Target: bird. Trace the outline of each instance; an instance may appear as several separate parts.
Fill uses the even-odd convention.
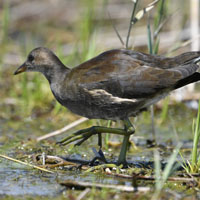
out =
[[[52,92],[57,101],[62,105],[74,113],[91,119],[122,120],[124,128],[115,128],[99,126],[94,126],[80,130],[63,139],[60,144],[66,145],[75,141],[80,145],[94,134],[111,133],[124,136],[117,164],[127,165],[126,156],[130,135],[134,134],[135,130],[129,119],[131,117],[136,115],[165,97],[172,91],[200,80],[200,73],[198,72],[200,59],[200,51],[186,52],[174,57],[167,57],[159,55],[153,55],[126,49],[114,49],[106,51],[95,57],[75,67],[71,68],[65,66],[55,54],[49,49],[45,47],[37,47],[30,52],[26,60],[14,73],[15,75],[24,72],[40,72],[45,76],[49,83]]]

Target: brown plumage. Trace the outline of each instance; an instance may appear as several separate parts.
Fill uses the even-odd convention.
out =
[[[90,118],[111,119],[125,119],[136,114],[141,110],[158,101],[165,96],[171,91],[200,79],[200,74],[196,72],[199,67],[196,63],[200,57],[200,52],[188,52],[172,58],[168,58],[161,56],[151,55],[128,50],[112,50],[105,52],[94,58],[85,62],[74,68],[70,69],[64,66],[54,53],[46,48],[41,47],[33,50],[29,55],[27,61],[14,73],[16,74],[22,71],[37,71],[42,72],[49,82],[52,91],[56,99],[63,105],[76,114]]]
[[[15,73],[16,74],[26,71],[36,71],[40,72],[46,77],[50,84],[51,89],[56,99],[64,106],[76,114],[90,118],[107,119],[116,120],[121,119],[124,123],[124,129],[111,128],[98,126],[78,131],[64,139],[59,143],[66,144],[79,140],[76,144],[79,145],[90,137],[95,134],[107,133],[112,133],[120,135],[125,135],[117,164],[126,164],[126,155],[129,137],[134,133],[134,129],[127,117],[134,116],[147,107],[155,103],[167,95],[171,91],[189,84],[200,80],[200,73],[197,72],[199,65],[197,64],[200,60],[200,52],[188,52],[172,58],[168,58],[154,55],[150,55],[129,50],[112,50],[105,52],[94,58],[83,63],[78,66],[71,69],[64,66],[54,53],[46,48],[40,47],[32,51],[23,65],[18,68]],[[101,147],[101,142],[98,143]]]

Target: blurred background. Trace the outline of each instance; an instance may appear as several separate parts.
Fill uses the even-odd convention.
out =
[[[97,137],[92,137],[79,147],[75,148],[72,146],[60,147],[54,143],[65,136],[59,136],[37,143],[36,138],[78,120],[80,116],[73,114],[56,102],[50,90],[48,81],[40,73],[24,73],[17,76],[13,75],[14,71],[23,63],[31,50],[39,46],[44,46],[53,50],[66,66],[73,67],[107,50],[115,48],[127,48],[147,53],[151,53],[169,56],[174,56],[187,51],[195,51],[200,50],[200,0],[161,0],[152,7],[146,7],[154,0],[33,0],[0,0],[0,154],[7,155],[29,163],[35,163],[32,157],[42,153],[46,155],[61,155],[90,160],[94,157],[92,149],[95,145],[98,151]],[[157,145],[162,159],[165,163],[179,142],[183,143],[182,151],[184,159],[191,158],[190,154],[194,130],[194,119],[197,115],[198,101],[200,97],[198,84],[177,91],[154,106],[154,123],[152,123],[152,112],[147,111],[135,118],[131,119],[136,128],[136,132],[131,140],[137,145],[132,144],[128,152],[128,160],[132,162],[139,161],[148,163],[154,161],[155,143],[151,140],[156,138]],[[0,158],[0,195],[22,195],[23,199],[27,199],[24,194],[44,196],[52,195],[54,199],[57,194],[61,194],[60,181],[64,179],[79,180],[112,184],[136,185],[135,179],[124,180],[93,173],[80,175],[76,170],[60,170],[60,177],[57,173],[51,175],[40,173],[36,170],[31,170]],[[119,154],[120,144],[122,137],[104,134],[103,151],[109,160],[115,160]],[[190,188],[194,187],[194,195],[198,192],[198,186],[192,182],[182,184],[185,188],[181,191],[177,182],[170,186],[165,185],[167,193],[164,199],[168,199],[173,193],[175,199],[183,199],[181,195],[188,197],[191,192]],[[92,189],[92,195],[90,199],[127,199],[127,193],[115,192],[105,190],[96,190]],[[69,134],[76,130],[93,125],[99,125],[121,127],[120,122],[109,122],[101,120],[90,120],[64,133]],[[138,20],[133,24],[130,34],[129,43],[126,42],[133,8],[133,2],[137,2],[136,16]],[[74,199],[80,191],[69,190],[63,193],[67,199]],[[178,192],[174,193],[171,188],[178,187]],[[146,8],[147,13],[142,14],[142,8]],[[149,186],[149,182],[140,184]],[[147,194],[152,197],[152,190]],[[134,194],[130,193],[131,200]],[[117,33],[121,36],[122,43]],[[105,191],[109,194],[106,198]],[[134,171],[130,171],[132,177]],[[155,187],[154,181],[151,186]],[[152,134],[155,129],[154,137]]]
[[[74,115],[58,104],[51,93],[48,83],[41,74],[35,73],[21,74],[17,76],[13,76],[13,72],[24,62],[28,53],[34,48],[40,46],[44,46],[52,49],[66,66],[73,67],[90,58],[104,51],[115,48],[125,48],[116,33],[116,28],[125,44],[129,27],[131,15],[133,8],[133,1],[129,0],[36,0],[0,0],[0,94],[1,98],[0,103],[0,122],[1,126],[0,131],[8,136],[10,132],[27,132],[27,129],[32,128],[31,134],[40,135],[61,127],[79,118],[79,116]],[[156,4],[154,8],[143,16],[132,28],[128,48],[148,53],[149,35],[149,29],[155,42],[156,53],[168,56],[174,56],[186,51],[195,50],[199,50],[200,46],[199,37],[199,0],[165,0],[163,8],[161,8],[161,4]],[[193,93],[193,88],[185,93],[180,92],[170,98],[181,101],[185,99],[199,99],[198,92]],[[138,0],[137,12],[153,1],[148,0]],[[155,34],[159,29],[159,34]]]

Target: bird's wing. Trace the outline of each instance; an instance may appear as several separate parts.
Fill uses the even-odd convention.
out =
[[[128,55],[134,59],[140,60],[142,63],[152,67],[155,67],[163,69],[169,69],[192,62],[193,61],[195,61],[195,59],[200,58],[200,51],[192,52],[187,52],[174,57],[166,57],[158,55],[152,55],[139,52],[137,52],[129,50],[123,50],[122,49],[123,53]]]
[[[172,90],[176,83],[181,80],[193,74],[197,70],[199,66],[194,63],[177,66],[178,65],[172,66],[167,69],[157,66],[167,61],[168,58],[162,58],[161,63],[158,63],[158,58],[161,59],[161,57],[152,56],[147,54],[137,53],[134,56],[134,52],[128,54],[129,51],[125,50],[113,50],[104,53],[80,65],[72,70],[70,74],[71,78],[70,80],[73,80],[73,84],[79,84],[79,86],[90,90],[102,89],[114,96],[125,98],[141,98],[150,97],[155,95],[164,90]],[[149,58],[152,58],[151,62],[147,63]],[[140,54],[140,57],[139,59],[138,55]],[[142,59],[141,55],[143,55]],[[146,56],[146,60],[144,57]]]

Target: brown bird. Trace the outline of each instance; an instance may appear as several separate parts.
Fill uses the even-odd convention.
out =
[[[124,129],[95,126],[79,131],[69,136],[61,141],[62,144],[68,144],[79,139],[78,146],[94,134],[109,133],[124,135],[124,138],[117,164],[126,164],[126,157],[127,147],[130,135],[134,133],[134,129],[128,118],[135,115],[149,106],[155,103],[166,96],[171,91],[189,84],[200,80],[200,75],[197,71],[199,67],[198,62],[200,62],[200,52],[188,52],[172,58],[168,58],[161,56],[151,55],[130,50],[118,49],[107,51],[71,69],[65,66],[53,52],[48,49],[43,47],[39,47],[31,51],[26,61],[16,70],[14,74],[18,74],[27,71],[35,71],[40,72],[46,77],[49,82],[51,90],[58,102],[76,114],[92,119],[123,120],[124,124]]]

